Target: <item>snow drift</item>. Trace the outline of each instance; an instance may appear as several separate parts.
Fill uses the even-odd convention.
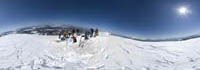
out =
[[[71,40],[64,41],[59,43],[57,36],[46,36],[34,34],[11,34],[0,37],[0,70],[200,70],[200,48],[199,46],[200,42],[200,38],[191,39],[191,40],[171,42],[144,42],[120,37],[111,35],[109,33],[101,32],[99,37],[89,39],[88,41],[80,41],[80,37],[78,37],[78,42],[74,43],[70,42]],[[80,44],[81,42],[81,46],[79,46]]]

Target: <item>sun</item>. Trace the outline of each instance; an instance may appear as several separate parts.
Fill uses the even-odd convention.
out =
[[[184,7],[180,7],[178,10],[178,11],[181,15],[185,15],[189,13],[189,12],[188,8]]]

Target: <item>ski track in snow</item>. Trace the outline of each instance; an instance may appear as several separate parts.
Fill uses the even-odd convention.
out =
[[[2,37],[0,37],[0,70],[200,70],[200,49],[199,44],[200,38],[185,41],[169,42],[145,42],[128,39],[110,35],[106,33],[101,33],[98,37],[90,39],[86,41],[82,40],[80,41],[80,37],[78,37],[78,42],[74,44],[70,42],[72,40],[58,42],[57,36],[43,36],[39,35],[17,34],[13,34]]]

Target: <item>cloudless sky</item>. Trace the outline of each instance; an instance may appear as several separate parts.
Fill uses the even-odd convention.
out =
[[[15,27],[15,25],[44,24],[53,23],[61,24],[59,23],[70,24],[81,25],[91,27],[96,27],[118,34],[127,35],[135,37],[150,38],[164,38],[177,37],[189,35],[194,34],[200,32],[200,0],[0,0],[0,29],[9,28],[9,26]],[[177,9],[181,7],[186,7],[190,13],[184,14],[180,14]]]

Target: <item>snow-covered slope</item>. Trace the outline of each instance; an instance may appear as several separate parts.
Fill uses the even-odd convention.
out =
[[[0,70],[200,70],[200,48],[199,46],[200,42],[200,38],[191,39],[191,40],[171,42],[145,42],[133,40],[116,36],[110,35],[107,33],[100,33],[100,36],[96,37],[97,38],[92,38],[87,41],[82,40],[80,41],[80,36],[78,39],[78,43],[70,43],[71,40],[60,42],[59,41],[56,36],[46,36],[31,34],[11,34],[1,37],[0,38]]]

